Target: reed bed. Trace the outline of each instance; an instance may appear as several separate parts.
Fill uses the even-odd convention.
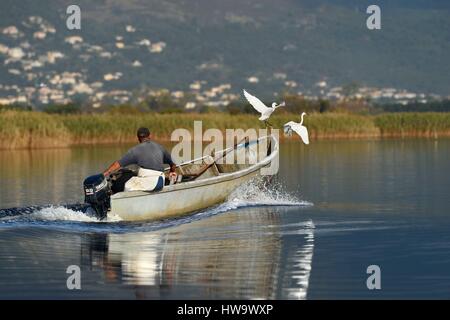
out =
[[[35,148],[64,147],[83,144],[118,143],[135,142],[135,134],[137,127],[146,126],[150,128],[155,139],[160,140],[169,140],[172,132],[179,128],[185,128],[192,132],[195,120],[202,121],[202,129],[216,128],[222,131],[233,128],[240,128],[245,130],[251,128],[264,128],[263,124],[258,120],[256,115],[248,114],[231,115],[226,113],[188,114],[159,114],[155,113],[129,114],[81,114],[59,115],[38,112],[2,110],[0,114],[0,149]],[[331,138],[404,137],[437,137],[450,136],[450,113],[392,113],[373,116],[365,116],[353,114],[333,113],[313,113],[304,117],[304,124],[308,129],[312,139]],[[281,113],[273,116],[270,120],[274,127],[282,129],[283,124],[291,120],[299,122],[300,116],[286,113]]]
[[[388,113],[377,116],[374,121],[376,126],[379,128],[381,137],[432,137],[436,138],[444,136],[450,136],[450,113],[443,113],[432,112],[428,113]]]
[[[34,148],[44,148],[70,146],[71,134],[64,124],[55,117],[49,114],[34,112],[0,111],[0,149],[7,149]]]

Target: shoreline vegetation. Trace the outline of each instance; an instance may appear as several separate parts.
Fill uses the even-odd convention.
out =
[[[255,114],[201,113],[178,113],[162,114],[158,113],[124,114],[101,113],[95,114],[54,114],[32,111],[0,110],[0,149],[25,149],[69,147],[79,145],[111,144],[131,143],[136,141],[135,132],[140,125],[149,127],[155,140],[162,141],[169,141],[173,130],[183,128],[193,132],[194,121],[202,121],[202,132],[210,128],[216,128],[224,132],[226,128],[233,129],[265,128],[263,124]],[[450,113],[426,112],[416,113],[412,112],[402,113],[383,113],[376,115],[363,115],[348,113],[326,112],[324,113],[308,113],[304,121],[312,140],[325,139],[348,139],[410,137],[420,137],[431,138],[450,137]],[[289,121],[299,122],[300,118],[297,114],[287,113],[280,113],[273,116],[270,120],[274,127],[280,129],[280,140],[286,139],[282,131],[283,124]]]

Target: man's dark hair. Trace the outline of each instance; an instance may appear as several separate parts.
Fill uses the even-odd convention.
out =
[[[137,137],[140,138],[146,138],[150,136],[150,131],[149,129],[145,127],[142,127],[137,130]]]

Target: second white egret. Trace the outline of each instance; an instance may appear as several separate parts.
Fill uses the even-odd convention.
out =
[[[297,123],[293,121],[287,122],[289,123],[284,124],[284,130],[285,134],[290,135],[292,134],[292,131],[296,132],[301,138],[304,143],[308,145],[309,143],[309,139],[307,127],[303,126],[304,115],[307,115],[304,111],[301,115],[301,122]]]

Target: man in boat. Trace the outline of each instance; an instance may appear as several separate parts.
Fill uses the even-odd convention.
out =
[[[139,144],[130,149],[120,160],[116,161],[103,173],[105,177],[120,169],[133,164],[138,165],[139,169],[137,177],[129,174],[122,175],[118,180],[116,180],[112,187],[113,192],[142,190],[149,191],[156,191],[163,188],[165,179],[164,174],[164,164],[170,164],[169,179],[176,179],[175,164],[172,160],[170,153],[163,147],[159,144],[151,140],[150,129],[142,127],[137,130],[137,136]]]

